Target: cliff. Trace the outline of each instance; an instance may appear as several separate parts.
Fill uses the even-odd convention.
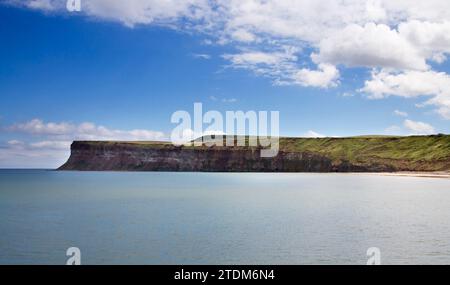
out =
[[[74,141],[71,147],[71,155],[68,161],[58,169],[63,170],[122,171],[185,171],[226,172],[381,172],[404,171],[450,171],[450,135],[437,135],[435,136],[384,137],[318,138],[280,138],[280,150],[277,156],[272,158],[261,158],[259,147],[212,147],[174,146],[170,143],[158,142],[122,142]]]

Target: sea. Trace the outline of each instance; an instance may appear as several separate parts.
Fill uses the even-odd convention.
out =
[[[46,264],[65,265],[73,255],[73,248],[79,250],[78,256],[80,264],[197,264],[228,264],[232,265],[249,264],[365,264],[376,255],[380,264],[450,264],[450,179],[388,176],[371,174],[239,173],[112,172],[62,172],[50,170],[0,170],[0,264]]]

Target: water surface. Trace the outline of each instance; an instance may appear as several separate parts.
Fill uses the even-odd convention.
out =
[[[370,247],[380,247],[383,264],[450,264],[450,179],[381,176],[365,174],[284,174],[192,173],[129,173],[107,172],[61,172],[37,170],[0,170],[0,264],[65,264],[67,247],[78,247],[82,250],[82,264],[366,264],[366,250]]]

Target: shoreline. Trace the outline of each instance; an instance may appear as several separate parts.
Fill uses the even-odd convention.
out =
[[[284,171],[276,172],[250,172],[228,171],[153,171],[131,170],[73,170],[47,169],[48,171],[63,172],[97,172],[101,173],[104,172],[127,173],[196,173],[209,174],[207,173],[216,174],[243,174],[247,173],[252,174],[277,174],[275,173],[284,174],[333,174],[356,175],[367,175],[405,177],[435,178],[450,179],[450,171],[424,172],[403,171],[397,172],[282,172]]]
[[[374,173],[370,172],[366,173],[360,173],[363,174],[377,175],[386,176],[409,177],[432,178],[437,178],[450,179],[450,172],[441,171],[439,172],[416,172],[406,171],[404,172],[386,172]]]

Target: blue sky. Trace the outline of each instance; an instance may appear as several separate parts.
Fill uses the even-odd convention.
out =
[[[89,10],[76,13],[68,13],[57,6],[57,1],[34,1],[27,6],[13,1],[0,7],[0,167],[56,167],[67,158],[69,141],[80,137],[80,126],[90,131],[82,133],[93,139],[166,139],[175,125],[170,123],[171,114],[178,110],[193,111],[194,102],[202,102],[204,110],[280,111],[280,133],[284,136],[347,136],[371,134],[411,134],[450,133],[446,88],[450,66],[446,58],[446,41],[442,50],[428,52],[424,44],[420,44],[420,58],[403,61],[400,57],[409,52],[408,47],[394,59],[396,66],[383,66],[386,55],[358,54],[358,51],[348,51],[350,55],[336,55],[326,48],[335,40],[332,35],[325,40],[306,34],[298,36],[287,35],[283,32],[260,31],[253,28],[222,33],[223,29],[204,31],[202,27],[191,27],[197,20],[185,15],[162,15],[163,20],[147,21],[145,15],[136,19],[121,15],[100,13],[93,0],[86,6]],[[412,86],[401,87],[401,77],[411,78]],[[431,82],[428,86],[414,86],[415,80]],[[369,24],[357,23],[370,33]],[[400,34],[397,22],[390,27]],[[378,84],[371,86],[366,83],[378,80]],[[435,97],[434,103],[422,104]],[[38,6],[42,3],[55,6]],[[342,33],[345,40],[345,26]]]

